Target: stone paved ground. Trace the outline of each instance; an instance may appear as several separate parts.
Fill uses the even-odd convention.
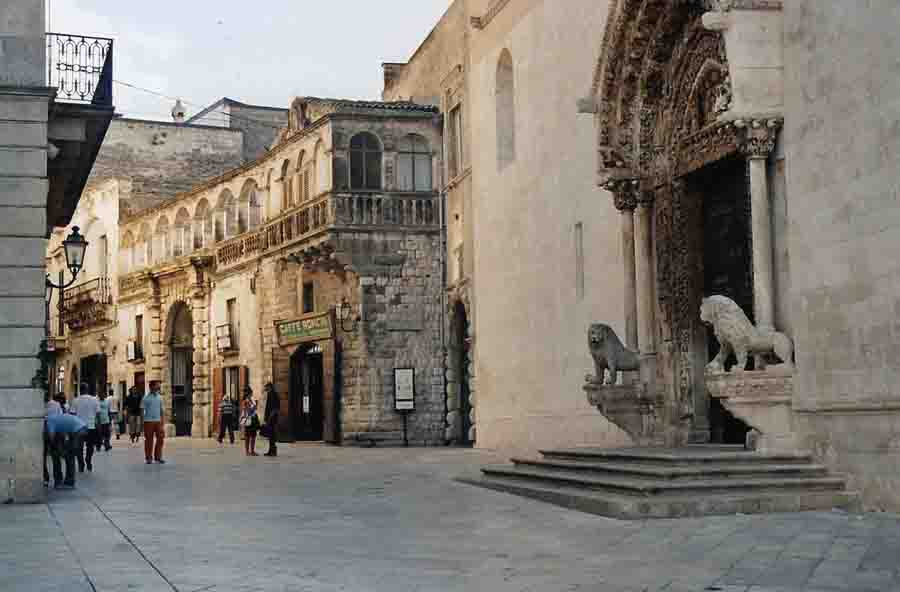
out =
[[[48,506],[0,507],[0,591],[152,591],[173,592],[335,591],[642,592],[900,591],[900,517],[884,515],[857,516],[834,512],[770,516],[743,516],[632,523],[596,517],[452,482],[451,477],[497,459],[478,451],[447,449],[346,449],[317,446],[284,446],[281,459],[244,458],[237,447],[221,447],[208,442],[168,441],[169,465],[142,465],[140,449],[121,444],[110,455],[99,454],[96,473],[81,479],[78,491],[54,493]]]

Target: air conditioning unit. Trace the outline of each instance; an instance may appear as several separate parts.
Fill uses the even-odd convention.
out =
[[[133,361],[137,359],[137,345],[135,341],[129,341],[127,344],[127,361]]]

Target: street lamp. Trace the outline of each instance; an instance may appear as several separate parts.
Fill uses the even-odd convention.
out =
[[[84,257],[88,243],[85,239],[79,232],[79,226],[74,226],[71,233],[63,242],[64,251],[66,259],[67,266],[73,278],[68,282],[62,285],[56,285],[50,279],[49,273],[45,280],[46,285],[48,300],[52,297],[52,290],[55,289],[63,290],[71,286],[75,281],[84,264]]]
[[[358,318],[352,319],[353,323],[349,330],[345,325],[345,321],[351,320],[352,307],[346,298],[343,298],[338,306],[338,318],[341,325],[341,329],[345,332],[355,331],[357,325],[359,320]]]

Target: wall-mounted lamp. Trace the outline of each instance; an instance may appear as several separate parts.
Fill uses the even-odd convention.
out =
[[[83,267],[85,254],[88,243],[80,233],[78,226],[74,226],[71,233],[63,242],[64,251],[68,268],[73,277],[69,282],[62,285],[57,285],[51,282],[49,274],[47,274],[45,281],[48,302],[52,297],[52,290],[55,289],[63,290],[71,286],[76,280],[79,273]]]

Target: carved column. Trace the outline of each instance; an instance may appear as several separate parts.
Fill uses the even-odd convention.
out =
[[[767,158],[774,148],[775,138],[779,125],[778,120],[765,121],[739,122],[746,126],[746,137],[742,148],[748,159],[750,185],[754,308],[755,323],[761,328],[774,329],[774,283],[772,237],[772,223],[767,174]]]
[[[626,344],[628,348],[637,351],[639,347],[638,336],[638,316],[636,286],[635,237],[634,211],[636,207],[637,181],[627,181],[610,185],[609,190],[613,192],[615,206],[621,213],[621,224],[624,270],[624,280],[625,328]]]
[[[652,355],[656,354],[655,333],[655,321],[653,297],[652,248],[652,227],[651,223],[654,197],[654,193],[647,191],[636,192],[636,219],[634,235],[638,332],[638,344],[641,355]]]

